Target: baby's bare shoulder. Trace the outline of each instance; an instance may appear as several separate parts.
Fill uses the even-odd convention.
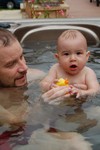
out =
[[[59,68],[59,63],[57,63],[55,64],[50,68],[55,70]]]
[[[86,66],[85,69],[85,73],[89,75],[92,74],[90,75],[95,75],[95,71],[91,68]]]

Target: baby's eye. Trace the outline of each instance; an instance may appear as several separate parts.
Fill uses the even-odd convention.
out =
[[[68,56],[70,54],[68,53],[64,53],[64,55]]]
[[[83,53],[81,52],[77,52],[77,55],[81,55]]]

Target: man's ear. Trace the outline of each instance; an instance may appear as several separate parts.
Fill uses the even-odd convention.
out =
[[[86,55],[87,59],[88,62],[88,60],[90,55],[90,51],[87,51]]]
[[[57,60],[59,59],[59,57],[58,53],[54,53],[56,54],[54,55]]]

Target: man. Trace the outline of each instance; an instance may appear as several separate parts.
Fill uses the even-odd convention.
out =
[[[39,70],[35,69],[28,69],[28,68],[25,61],[23,54],[23,50],[20,44],[14,35],[9,31],[4,29],[0,29],[0,87],[16,87],[23,86],[27,84],[27,80],[28,76],[33,75],[33,79],[36,79],[42,77],[45,73]]]
[[[34,81],[35,79],[39,79],[43,77],[45,74],[44,72],[36,69],[29,69],[24,58],[23,54],[23,50],[20,44],[14,35],[9,31],[4,29],[0,29],[0,87],[4,87],[3,89],[1,88],[0,93],[0,122],[11,123],[9,124],[14,124],[18,123],[22,121],[23,113],[25,114],[25,110],[27,113],[27,105],[25,102],[22,104],[23,97],[22,96],[24,92],[15,88],[10,88],[13,87],[22,87],[28,84],[29,81]],[[12,104],[10,108],[10,104],[16,100],[17,101],[21,100],[20,101],[19,107],[16,110],[21,109],[18,111],[19,115],[17,116],[16,112],[12,112]],[[12,97],[12,95],[15,91],[15,96]],[[10,87],[8,90],[6,87]],[[15,106],[13,108],[14,111],[16,109],[14,109]],[[22,113],[19,113],[20,112]]]

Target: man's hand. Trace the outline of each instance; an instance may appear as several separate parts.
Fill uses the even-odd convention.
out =
[[[59,103],[67,97],[70,97],[70,93],[71,89],[70,86],[58,86],[56,87],[51,89],[47,92],[42,95],[42,97],[44,101],[44,102],[48,102],[50,104],[58,104]]]

